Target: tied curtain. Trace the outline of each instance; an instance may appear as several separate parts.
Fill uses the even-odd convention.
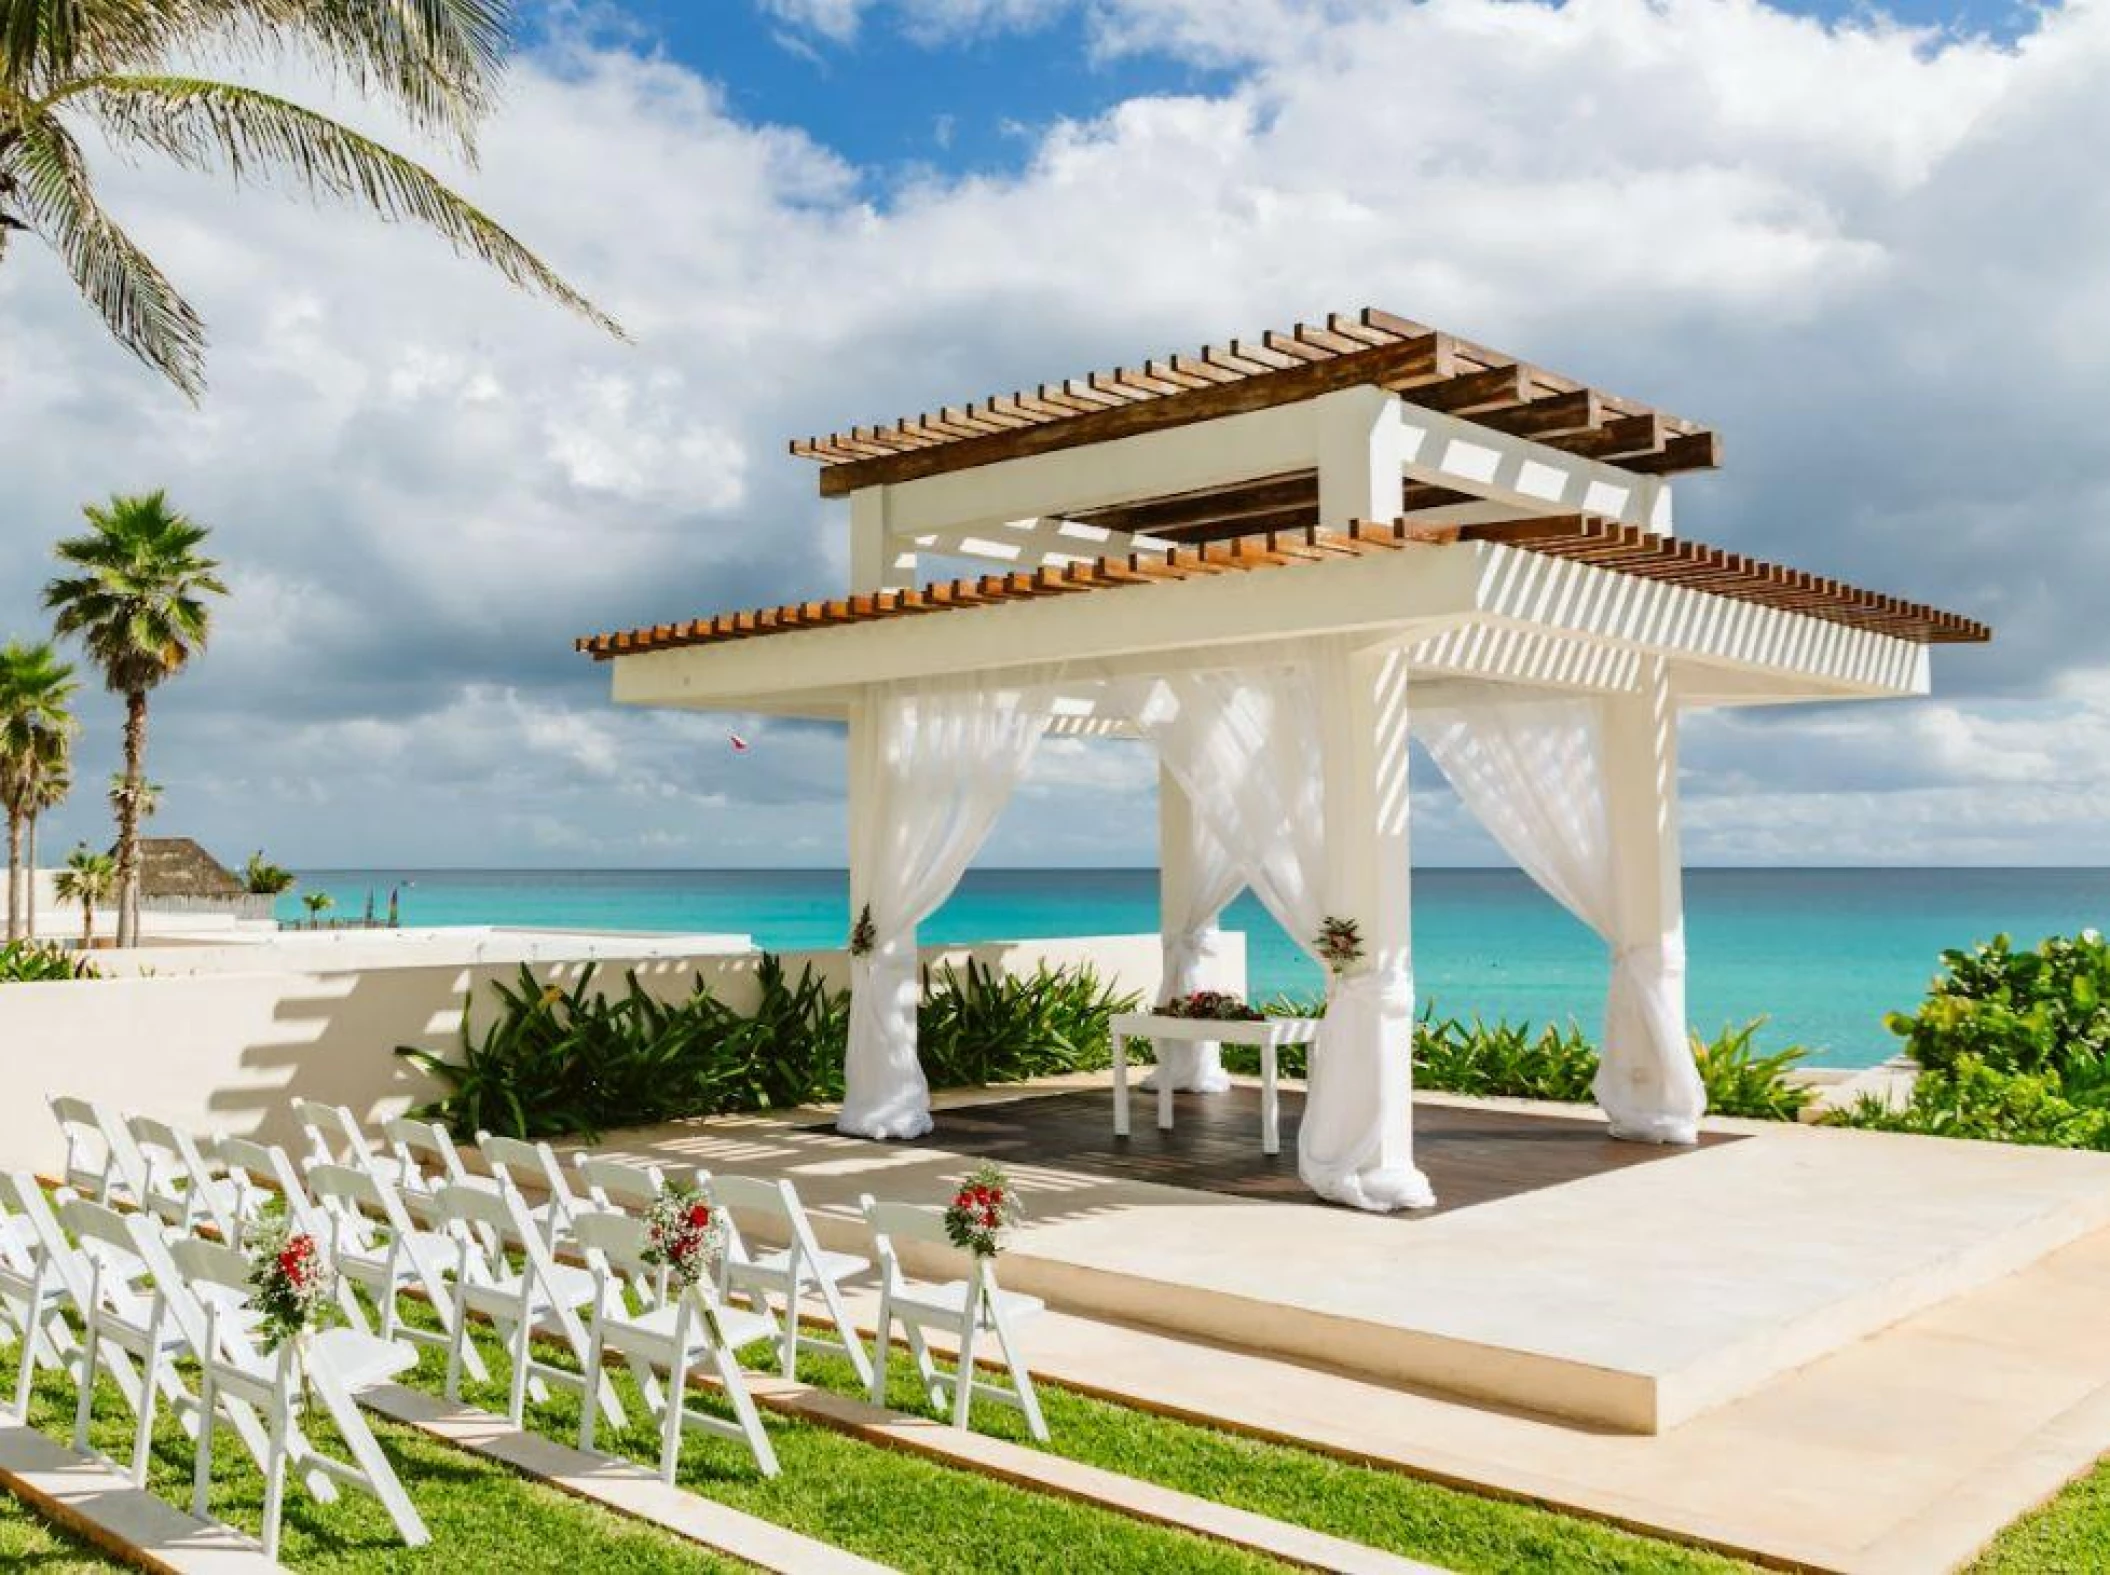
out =
[[[920,983],[915,929],[953,890],[1025,772],[1052,719],[1057,696],[1054,672],[993,676],[954,682],[880,685],[856,702],[850,732],[852,918],[869,909],[872,949],[851,959],[852,1000],[839,1131],[876,1139],[919,1138],[932,1128],[928,1087],[916,1052],[916,1016]]]
[[[1492,688],[1485,698],[1417,717],[1416,732],[1463,801],[1524,872],[1608,943],[1612,962],[1601,1063],[1593,1091],[1618,1137],[1666,1143],[1693,1143],[1706,1096],[1686,1038],[1685,951],[1682,918],[1664,926],[1658,904],[1636,901],[1627,882],[1657,879],[1657,849],[1625,870],[1618,856],[1607,779],[1606,704],[1629,703],[1588,697],[1504,702]],[[1619,762],[1631,772],[1641,763]]]
[[[1222,671],[1181,672],[1159,679],[1136,713],[1138,725],[1187,794],[1195,816],[1287,933],[1311,955],[1334,893],[1327,837],[1353,837],[1354,827],[1328,824],[1326,762],[1347,760],[1342,724],[1350,677],[1348,648],[1338,640],[1314,640],[1285,663]],[[1406,938],[1369,937],[1372,962],[1345,976],[1329,976],[1327,1012],[1311,1050],[1305,1109],[1299,1131],[1299,1176],[1318,1195],[1374,1211],[1428,1206],[1434,1198],[1422,1173],[1395,1160],[1410,1139],[1412,979]]]
[[[1187,874],[1180,906],[1161,912],[1163,981],[1160,999],[1175,999],[1209,986],[1223,935],[1216,923],[1222,910],[1246,884],[1241,866],[1194,812],[1181,817],[1184,847],[1160,849],[1162,858],[1182,858]],[[1155,1044],[1156,1066],[1142,1086],[1155,1090],[1167,1078],[1175,1090],[1215,1093],[1227,1091],[1231,1081],[1221,1065],[1220,1047],[1215,1042],[1165,1040]]]

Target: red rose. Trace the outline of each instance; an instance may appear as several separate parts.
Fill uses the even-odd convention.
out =
[[[688,1212],[688,1223],[693,1227],[700,1229],[707,1228],[709,1221],[709,1211],[707,1206],[700,1204],[692,1206]]]

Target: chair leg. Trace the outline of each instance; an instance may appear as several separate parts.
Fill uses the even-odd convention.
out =
[[[845,1306],[839,1288],[831,1277],[823,1276],[817,1281],[823,1300],[843,1347],[860,1383],[869,1384],[873,1372],[872,1364]]]
[[[156,1398],[161,1359],[158,1340],[150,1338],[143,1360],[144,1365],[130,1473],[135,1486],[145,1488],[153,1425],[156,1412]]]
[[[662,1432],[659,1468],[662,1482],[672,1486],[677,1472],[686,1407],[686,1387],[688,1360],[685,1352],[676,1352],[670,1369],[667,1399],[661,1420]],[[582,1403],[589,1409],[594,1402],[590,1393]]]
[[[1046,1443],[1049,1438],[1049,1431],[1041,1410],[1031,1373],[1020,1358],[1009,1322],[999,1310],[992,1313],[994,1328],[1009,1378],[1027,1422],[1030,1436],[1036,1441]]]
[[[601,1376],[605,1347],[600,1321],[597,1317],[590,1331],[587,1357],[583,1377],[578,1445],[581,1452],[593,1452],[599,1407],[592,1402]]]
[[[529,1386],[532,1332],[529,1318],[523,1314],[516,1322],[509,1346],[513,1364],[509,1388],[508,1417],[515,1430],[524,1427],[524,1412]]]
[[[208,1511],[217,1393],[212,1374],[208,1367],[202,1379],[199,1417],[194,1456],[192,1495],[192,1516],[201,1520],[209,1518]]]
[[[733,1352],[714,1346],[711,1356],[724,1395],[732,1407],[759,1469],[766,1478],[778,1475],[780,1468],[772,1445]]]
[[[883,1286],[879,1302],[876,1330],[874,1357],[868,1379],[870,1402],[876,1406],[885,1407],[888,1402],[888,1381],[892,1327],[890,1297]]]
[[[803,1276],[794,1270],[787,1278],[781,1346],[781,1373],[786,1380],[795,1380],[800,1328],[800,1304],[803,1288]]]
[[[35,1371],[37,1346],[40,1326],[35,1323],[33,1309],[26,1324],[18,1368],[16,1391],[8,1409],[9,1418],[16,1424],[26,1424],[31,1402]]]
[[[970,1296],[968,1315],[960,1328],[952,1400],[952,1426],[966,1431],[970,1425],[975,1369],[975,1350],[980,1323],[979,1310]]]
[[[95,1318],[91,1313],[85,1329],[81,1379],[76,1404],[73,1446],[77,1453],[87,1453],[89,1449],[89,1435],[100,1345],[99,1331]]]
[[[289,1398],[282,1395],[272,1406],[265,1477],[266,1481],[263,1509],[262,1545],[265,1559],[276,1561],[278,1552],[283,1506],[286,1465]]]
[[[315,1375],[312,1386],[363,1477],[366,1487],[381,1502],[406,1546],[417,1547],[430,1542],[430,1533],[359,1409],[355,1399],[333,1375]]]
[[[464,1348],[467,1337],[467,1310],[463,1299],[458,1293],[453,1302],[452,1315],[449,1321],[447,1359],[443,1392],[448,1400],[457,1402],[461,1399],[460,1386]]]
[[[942,1410],[949,1398],[944,1382],[929,1348],[922,1326],[913,1320],[904,1320],[904,1326],[907,1342],[916,1364],[928,1405],[935,1410]]]

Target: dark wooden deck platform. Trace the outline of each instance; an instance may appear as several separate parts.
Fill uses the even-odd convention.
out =
[[[1269,1158],[1259,1148],[1259,1089],[1242,1085],[1220,1095],[1177,1094],[1174,1131],[1165,1134],[1155,1127],[1155,1094],[1136,1093],[1132,1137],[1113,1136],[1110,1090],[1081,1090],[937,1110],[930,1145],[1010,1164],[1049,1166],[1088,1175],[1161,1184],[1256,1200],[1310,1204],[1316,1200],[1296,1175],[1296,1135],[1303,1108],[1302,1091],[1281,1090],[1281,1153]],[[1639,1164],[1672,1162],[1690,1149],[1616,1141],[1596,1122],[1516,1111],[1417,1102],[1414,1109],[1416,1157],[1437,1194],[1436,1209],[1392,1216],[1421,1219]],[[1732,1134],[1705,1134],[1702,1146],[1740,1140]]]

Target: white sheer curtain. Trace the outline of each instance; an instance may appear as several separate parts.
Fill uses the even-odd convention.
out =
[[[853,959],[851,1015],[839,1131],[872,1138],[915,1138],[931,1130],[928,1089],[916,1052],[916,1014],[919,986],[916,928],[954,889],[1027,767],[1053,716],[1056,673],[1039,671],[1026,675],[992,675],[933,684],[878,686],[860,699],[851,724],[851,842],[853,915],[868,908],[873,931],[870,953]]]
[[[1594,698],[1503,701],[1498,686],[1488,686],[1483,696],[1416,717],[1416,731],[1465,804],[1525,872],[1607,942],[1613,956],[1601,1061],[1594,1089],[1616,1135],[1644,1141],[1693,1143],[1706,1097],[1686,1039],[1684,926],[1655,923],[1654,905],[1622,900],[1621,879],[1655,878],[1660,851],[1652,847],[1637,870],[1622,870],[1608,794],[1605,701]]]
[[[1337,725],[1350,679],[1346,646],[1337,640],[1308,641],[1286,662],[1227,671],[1174,673],[1160,680],[1137,720],[1190,797],[1196,817],[1240,867],[1248,884],[1286,932],[1311,954],[1329,906],[1325,761],[1344,758]],[[1329,980],[1329,1008],[1311,1052],[1305,1109],[1299,1128],[1299,1177],[1321,1196],[1375,1211],[1426,1206],[1434,1199],[1421,1172],[1386,1160],[1410,1122],[1412,982],[1403,935],[1398,946],[1378,948],[1380,960],[1359,974]],[[1334,826],[1331,836],[1351,835],[1349,828]]]
[[[1216,923],[1221,911],[1246,884],[1241,866],[1192,810],[1174,818],[1181,834],[1179,846],[1160,846],[1161,859],[1182,861],[1183,877],[1161,911],[1162,961],[1161,999],[1171,999],[1211,986],[1223,936]],[[1215,1042],[1165,1040],[1155,1044],[1157,1065],[1143,1086],[1154,1090],[1164,1078],[1177,1090],[1216,1093],[1231,1087],[1221,1063],[1220,1048]],[[1161,785],[1161,791],[1185,792],[1175,783]]]

